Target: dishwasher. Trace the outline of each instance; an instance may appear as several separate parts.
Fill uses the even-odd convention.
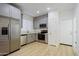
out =
[[[21,35],[21,46],[25,45],[26,43],[27,45],[27,35]]]

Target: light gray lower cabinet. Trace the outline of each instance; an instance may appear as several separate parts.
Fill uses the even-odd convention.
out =
[[[35,33],[35,40],[38,41],[38,33]]]
[[[27,43],[30,43],[34,41],[35,39],[35,34],[28,34],[27,37]]]
[[[35,36],[35,32],[33,35],[32,33],[32,38],[34,42],[36,40]]]
[[[27,37],[27,43],[30,43],[32,39],[31,36],[31,34],[28,34]]]
[[[46,32],[45,37],[45,42],[48,43],[48,34]]]
[[[27,36],[25,35],[26,36],[21,36],[21,43],[20,44],[22,45],[27,44]]]

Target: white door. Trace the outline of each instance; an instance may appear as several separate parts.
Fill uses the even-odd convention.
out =
[[[71,45],[72,45],[72,20],[65,20],[61,21],[60,25],[61,23],[61,28],[60,32],[61,36],[60,43]]]
[[[59,34],[58,29],[59,31],[59,25],[58,27],[59,23],[59,17],[58,12],[54,11],[50,12],[48,14],[48,43],[49,45],[53,45],[57,46],[59,44],[58,40],[59,42],[59,37],[58,32]]]

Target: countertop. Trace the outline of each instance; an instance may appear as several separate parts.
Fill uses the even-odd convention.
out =
[[[37,33],[21,33],[21,36],[23,36],[31,34],[39,34]]]

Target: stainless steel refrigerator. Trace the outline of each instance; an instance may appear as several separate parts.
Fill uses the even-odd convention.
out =
[[[0,55],[5,55],[10,53],[16,50],[20,49],[20,24],[19,20],[7,18],[8,17],[0,17]]]

